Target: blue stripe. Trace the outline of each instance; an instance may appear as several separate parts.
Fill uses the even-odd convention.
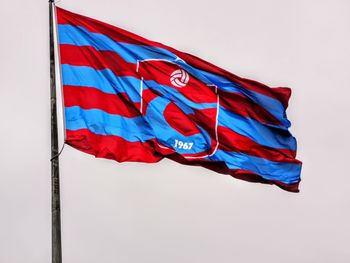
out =
[[[140,84],[140,80],[134,77],[128,76],[116,76],[111,70],[107,69],[100,70],[96,70],[90,67],[84,66],[74,66],[63,64],[62,67],[62,71],[63,85],[81,86],[88,87],[93,87],[98,89],[106,93],[111,94],[115,94],[125,92],[129,97],[131,101],[136,102],[140,102],[140,95],[139,90]]]
[[[296,150],[296,141],[294,137],[286,130],[281,130],[264,124],[252,119],[244,117],[240,115],[234,113],[220,106],[219,125],[226,127],[232,130],[253,140],[259,144],[270,147],[274,148],[278,148]]]
[[[285,109],[282,103],[275,99],[257,92],[252,91],[244,88],[240,84],[232,82],[221,76],[216,75],[206,71],[198,70],[210,81],[214,84],[220,89],[224,91],[231,92],[235,92],[243,94],[249,98],[256,103],[264,108],[278,120],[287,128],[290,127],[290,122],[287,118],[285,113]]]
[[[279,162],[275,162],[258,157],[250,156],[242,153],[234,152],[229,152],[218,150],[213,157],[206,158],[215,161],[224,161],[230,169],[241,169],[250,171],[255,173],[268,180],[275,180],[280,181],[284,183],[289,184],[297,183],[300,178],[301,168],[301,164]]]
[[[101,110],[97,109],[91,109],[87,110],[83,109],[78,106],[74,106],[72,107],[66,107],[65,110],[66,125],[66,129],[71,130],[87,129],[96,134],[101,135],[111,135],[123,137],[126,140],[132,142],[139,141],[143,142],[150,139],[154,138],[152,130],[148,124],[144,120],[141,116],[137,117],[129,118],[117,115],[109,114]]]
[[[126,61],[130,63],[135,63],[139,60],[143,60],[151,58],[154,59],[162,59],[175,60],[177,56],[174,54],[162,48],[155,47],[143,45],[139,45],[117,42],[109,37],[99,33],[90,32],[82,26],[75,26],[63,24],[58,25],[59,39],[59,44],[67,44],[79,46],[93,46],[96,50],[105,51],[113,51],[117,53]]]

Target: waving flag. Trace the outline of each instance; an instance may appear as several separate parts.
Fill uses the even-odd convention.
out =
[[[291,91],[287,88],[271,88],[257,82],[239,77],[190,54],[184,53],[162,44],[148,40],[124,30],[87,17],[57,8],[58,32],[64,98],[66,129],[66,142],[73,147],[97,157],[113,159],[119,162],[129,161],[155,163],[166,157],[184,164],[198,165],[248,181],[275,184],[284,189],[297,192],[300,179],[301,162],[296,159],[296,140],[288,130],[290,124],[285,113]]]

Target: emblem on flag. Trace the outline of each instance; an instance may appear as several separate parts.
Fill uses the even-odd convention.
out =
[[[171,75],[171,79],[170,77],[171,83],[171,84],[175,86],[176,87],[185,87],[189,80],[189,75],[185,70],[181,69],[176,69]]]

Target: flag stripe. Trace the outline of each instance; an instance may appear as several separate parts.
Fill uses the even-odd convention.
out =
[[[268,180],[277,180],[287,184],[292,184],[298,182],[301,168],[301,164],[297,164],[280,162],[273,162],[266,159],[248,155],[246,154],[235,152],[229,152],[218,150],[214,156],[208,157],[208,159],[218,161],[225,159],[230,161],[225,162],[230,169],[239,169],[248,170],[253,172]]]
[[[105,93],[95,88],[78,86],[72,86],[64,85],[64,101],[65,107],[79,106],[84,109],[91,109],[95,108],[100,109],[108,113],[112,114],[119,115],[130,118],[138,116],[141,116],[140,112],[136,109],[140,109],[140,103],[133,103],[129,101],[127,96],[125,93],[111,94]]]
[[[115,75],[120,76],[131,76],[139,78],[139,74],[135,73],[136,64],[132,63],[128,63],[121,57],[116,53],[112,51],[97,51],[94,47],[90,46],[80,46],[61,44],[60,47],[61,60],[61,64],[67,64],[77,66],[88,66],[97,70],[109,68]]]
[[[224,108],[241,115],[253,119],[262,123],[275,125],[273,127],[284,128],[283,124],[279,121],[271,114],[264,108],[247,97],[239,93],[233,92],[227,92],[220,90],[218,92],[220,96],[220,105],[224,107]]]
[[[296,142],[294,138],[290,134],[288,131],[280,130],[273,128],[256,121],[231,112],[224,108],[220,106],[220,112],[219,125],[229,128],[234,131],[249,138],[262,145],[274,148],[283,148],[287,149],[296,150]]]
[[[263,146],[259,144],[247,137],[239,134],[228,128],[227,127],[219,126],[218,129],[219,138],[220,142],[219,149],[226,151],[235,151],[244,153],[250,155],[264,158],[273,161],[300,163],[300,161],[296,160],[295,157],[296,152],[291,150],[274,148]]]
[[[201,73],[213,83],[217,86],[220,91],[228,93],[238,93],[242,94],[247,97],[254,102],[259,105],[267,111],[287,128],[290,127],[290,123],[286,116],[285,110],[285,106],[279,101],[275,99],[260,93],[255,92],[248,89],[243,88],[240,84],[234,82],[230,82],[226,79],[224,77],[213,74],[209,72],[201,71]]]
[[[154,139],[150,126],[144,120],[141,116],[137,117],[129,118],[118,115],[109,114],[101,110],[97,109],[93,109],[85,110],[78,106],[71,107],[65,107],[66,127],[69,130],[89,129],[92,132],[99,135],[113,135],[122,137],[126,140],[131,142],[138,141],[146,141],[150,139]]]
[[[153,139],[142,142],[138,141],[132,142],[126,140],[118,136],[110,136],[96,134],[87,129],[80,129],[76,130],[67,130],[67,143],[72,146],[80,150],[98,157],[112,159],[121,162],[127,161],[138,162],[145,162],[152,163],[157,162],[164,157],[159,153],[155,152],[154,148],[155,140]]]
[[[136,44],[142,44],[142,43],[153,46],[163,46],[162,44],[152,41],[146,39],[142,37],[122,29],[112,25],[99,21],[95,19],[74,13],[71,12],[58,7],[56,7],[58,15],[57,20],[58,24],[66,24],[76,26],[82,26],[91,32],[98,33],[102,33],[107,35],[113,39],[118,42],[122,42]]]
[[[129,99],[134,102],[140,102],[140,94],[139,89],[140,83],[140,79],[130,76],[118,76],[114,75],[112,71],[108,69],[98,70],[85,66],[73,66],[64,64],[61,66],[63,78],[63,85],[76,86],[93,87],[105,93],[112,94],[124,93],[128,95]]]

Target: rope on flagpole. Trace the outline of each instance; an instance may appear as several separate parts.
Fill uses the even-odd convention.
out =
[[[58,154],[57,154],[50,159],[50,163],[51,162],[55,159],[59,157],[63,151],[66,144],[66,142],[64,142]]]

